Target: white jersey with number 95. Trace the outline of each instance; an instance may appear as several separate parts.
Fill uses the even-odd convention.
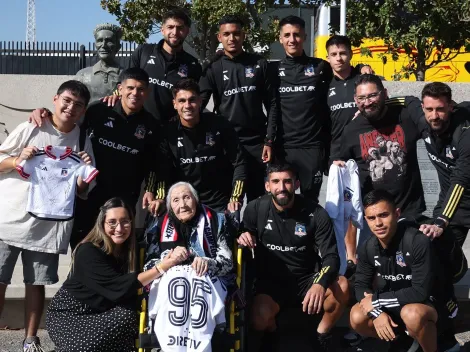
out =
[[[154,330],[163,352],[184,352],[188,351],[211,352],[211,339],[216,325],[225,322],[225,304],[226,290],[217,277],[212,277],[208,274],[200,277],[189,265],[171,267],[160,279],[153,281],[149,295],[149,317],[155,320]]]

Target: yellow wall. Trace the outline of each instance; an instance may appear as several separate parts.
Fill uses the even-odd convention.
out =
[[[353,47],[353,55],[352,64],[362,63],[371,65],[377,75],[383,76],[387,80],[392,80],[393,73],[400,71],[402,67],[408,63],[407,55],[400,54],[398,61],[393,61],[391,55],[387,55],[387,63],[384,65],[378,55],[385,52],[387,49],[382,40],[365,40],[361,47],[366,47],[370,49],[373,57],[361,56],[359,47]],[[443,62],[432,68],[426,71],[425,81],[431,81],[454,82],[470,82],[470,53],[459,54],[453,61]],[[329,36],[318,36],[315,41],[315,56],[321,58],[326,58],[326,52],[325,45]],[[413,74],[408,81],[415,81],[415,77]]]

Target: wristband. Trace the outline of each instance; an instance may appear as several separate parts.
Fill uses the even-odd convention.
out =
[[[165,274],[165,270],[162,268],[161,263],[159,263],[155,265],[155,267],[161,275],[164,275]]]

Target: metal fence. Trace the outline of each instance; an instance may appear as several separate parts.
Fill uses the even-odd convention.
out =
[[[99,60],[96,54],[94,43],[88,43],[87,47],[76,42],[42,42],[38,43],[5,41],[0,43],[0,74],[21,74],[44,75],[75,75],[77,71],[88,66],[92,66]],[[135,43],[123,42],[120,50],[116,57],[116,61],[123,67],[127,67],[129,57],[137,46]]]

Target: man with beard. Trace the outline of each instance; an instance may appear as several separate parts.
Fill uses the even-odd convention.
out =
[[[245,149],[248,166],[248,177],[251,181],[247,185],[247,197],[249,202],[264,194],[264,186],[265,164],[271,161],[271,148],[275,138],[277,122],[277,109],[275,88],[272,75],[268,72],[268,61],[256,54],[248,53],[243,50],[243,44],[245,37],[242,20],[238,16],[229,15],[223,17],[219,22],[218,40],[222,43],[224,49],[222,54],[216,54],[205,69],[199,83],[201,87],[202,105],[205,108],[212,94],[214,101],[214,111],[220,114],[228,120],[235,129],[242,145]],[[263,104],[266,109],[268,118],[263,111]]]
[[[183,50],[183,43],[190,31],[191,21],[187,14],[181,9],[173,9],[164,14],[162,21],[161,32],[164,38],[157,44],[142,44],[135,50],[131,57],[129,67],[139,67],[143,69],[148,73],[150,86],[149,98],[146,102],[145,107],[159,121],[164,124],[171,118],[176,115],[172,102],[173,100],[171,89],[175,83],[183,78],[191,78],[198,81],[201,75],[201,67],[195,58]]]
[[[470,116],[469,111],[458,105],[454,111],[451,88],[444,83],[434,82],[426,85],[422,91],[422,107],[428,126],[424,136],[425,144],[430,160],[437,170],[441,190],[439,195],[439,199],[433,213],[434,225],[423,225],[423,231],[427,234],[432,233],[432,237],[441,235],[444,229],[448,227],[455,235],[461,247],[464,243],[470,226],[470,193],[468,189],[470,185]]]
[[[393,195],[398,206],[401,210],[403,216],[420,217],[425,210],[424,195],[417,157],[417,143],[426,127],[421,106],[419,99],[412,97],[390,99],[385,103],[387,93],[380,78],[374,75],[364,74],[357,79],[355,86],[355,98],[360,114],[346,126],[342,136],[340,159],[345,160],[354,159],[359,167],[362,194],[366,194],[374,189],[386,189]],[[396,168],[387,171],[387,178],[376,176],[370,167],[372,160],[369,154],[370,147],[380,150],[381,146],[387,148],[388,141],[397,142],[402,152],[402,173]]]
[[[327,351],[331,338],[330,331],[342,314],[349,297],[347,280],[343,277],[338,277],[339,260],[333,226],[326,211],[314,201],[301,195],[296,195],[295,190],[300,186],[295,172],[291,165],[268,165],[266,187],[268,194],[249,203],[244,212],[243,226],[245,230],[237,240],[240,245],[254,249],[256,268],[256,284],[251,321],[254,329],[268,334],[277,331],[276,318],[281,309],[301,307],[303,312],[310,315],[324,313],[317,330],[320,351]]]

